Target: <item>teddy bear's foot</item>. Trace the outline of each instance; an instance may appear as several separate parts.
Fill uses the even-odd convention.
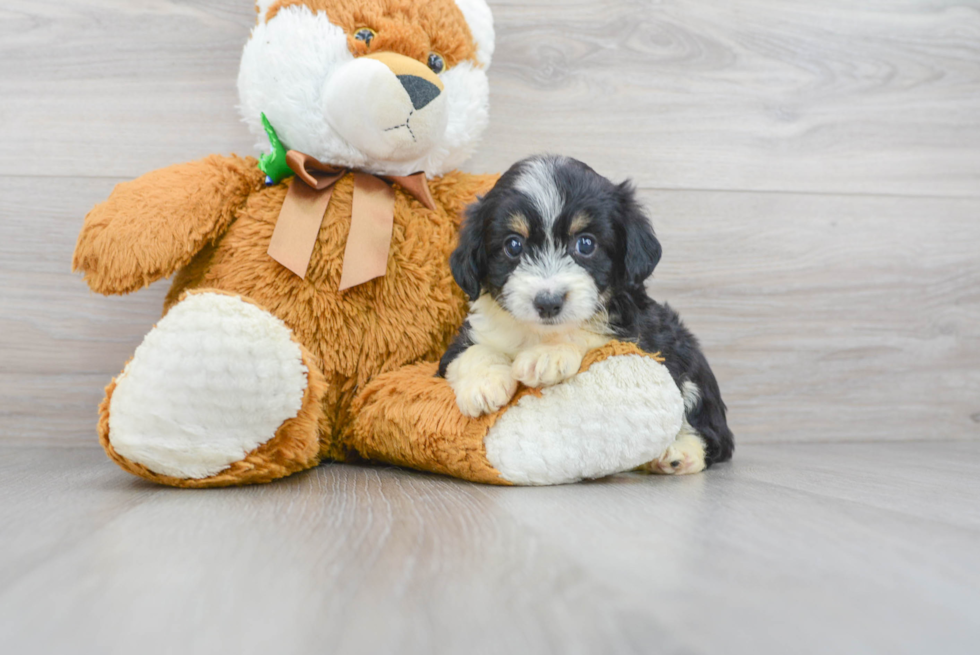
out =
[[[639,352],[623,344],[612,344],[588,356],[581,372],[561,383],[524,396],[497,420],[485,437],[487,459],[508,481],[524,485],[552,485],[599,478],[631,469],[662,454],[680,427],[683,415],[683,400],[667,369],[653,357],[628,353]]]
[[[539,390],[524,388],[499,412],[474,418],[464,417],[457,408],[455,395],[446,380],[435,377],[436,364],[420,364],[379,376],[367,386],[355,403],[355,446],[365,457],[491,484],[542,485],[561,484],[628,471],[660,457],[682,427],[684,407],[682,396],[666,368],[655,358],[632,345],[613,342],[586,355],[579,373],[560,384]]]
[[[318,464],[318,427],[325,384],[310,355],[292,337],[292,333],[281,320],[242,298],[217,292],[192,293],[172,308],[147,336],[121,374],[109,387],[101,409],[100,438],[109,455],[126,470],[154,481],[177,486],[220,486],[268,481]]]

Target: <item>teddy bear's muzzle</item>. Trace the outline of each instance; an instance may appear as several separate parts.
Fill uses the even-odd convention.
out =
[[[332,128],[352,146],[372,158],[399,161],[415,159],[425,154],[446,130],[447,113],[443,81],[425,65],[411,58],[394,53],[385,52],[360,57],[343,66],[327,82],[324,91],[325,115]]]

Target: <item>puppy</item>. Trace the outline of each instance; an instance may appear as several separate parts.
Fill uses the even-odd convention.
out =
[[[519,382],[531,387],[554,385],[577,373],[585,353],[614,339],[635,342],[643,351],[660,352],[685,401],[686,420],[672,447],[658,460],[644,467],[658,474],[691,474],[731,458],[734,446],[718,384],[696,340],[669,306],[656,303],[646,294],[644,283],[659,262],[663,250],[629,183],[615,185],[578,160],[555,156],[535,156],[511,166],[487,195],[467,210],[458,247],[450,258],[454,279],[471,300],[470,314],[440,363],[439,374],[449,381],[463,415],[475,417],[501,409],[513,396]]]

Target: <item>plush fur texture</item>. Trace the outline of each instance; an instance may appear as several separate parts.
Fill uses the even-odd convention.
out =
[[[214,244],[235,219],[250,195],[264,189],[264,174],[258,170],[256,159],[212,155],[200,161],[166,168],[149,173],[136,180],[119,184],[107,201],[97,206],[86,216],[73,258],[73,270],[83,272],[85,280],[94,291],[104,294],[125,294],[138,290],[187,266],[198,253]]]
[[[523,386],[502,410],[471,420],[456,410],[454,393],[444,380],[436,376],[436,363],[421,364],[378,376],[355,402],[355,438],[365,456],[438,473],[447,473],[483,483],[532,485],[559,484],[604,476],[634,467],[662,453],[681,426],[683,400],[657,356],[640,351],[635,345],[613,342],[588,354],[581,364],[581,374],[565,384],[544,391]],[[609,412],[611,406],[623,407],[625,411]]]
[[[322,400],[327,388],[326,383],[316,366],[313,356],[304,347],[298,346],[302,357],[301,367],[306,371],[305,386],[299,412],[280,426],[272,438],[218,472],[205,477],[188,477],[184,475],[170,475],[155,469],[161,469],[154,461],[151,468],[126,457],[117,451],[112,440],[110,425],[113,420],[111,408],[119,380],[125,375],[125,371],[106,388],[106,396],[100,406],[98,430],[100,442],[110,458],[126,471],[154,482],[174,487],[205,488],[264,483],[316,466],[319,462],[322,447],[320,429],[324,408]],[[143,437],[159,437],[159,433],[145,432]],[[214,290],[205,292],[208,296],[222,295]],[[196,449],[196,444],[187,444],[190,450]],[[229,296],[236,302],[243,302],[235,296]],[[208,448],[206,439],[202,445]],[[195,294],[186,294],[182,299]]]
[[[270,260],[266,252],[289,182],[267,188],[255,159],[217,156],[156,171],[118,186],[110,198],[87,215],[72,263],[95,291],[108,294],[131,293],[161,278],[176,274],[165,308],[177,306],[190,290],[231,294],[283,323],[304,354],[304,360],[317,384],[308,387],[300,415],[316,418],[317,428],[297,450],[270,431],[266,442],[244,459],[272,457],[242,469],[239,461],[223,472],[197,479],[195,486],[228,484],[230,469],[246,483],[309,467],[323,456],[343,460],[357,453],[350,439],[350,404],[358,390],[379,373],[440,355],[465,313],[465,299],[453,285],[447,259],[455,243],[462,209],[491,186],[496,176],[475,176],[447,170],[468,157],[486,123],[487,88],[485,70],[493,44],[476,43],[465,18],[470,15],[485,22],[475,32],[492,41],[492,18],[472,1],[466,15],[453,2],[258,2],[259,22],[243,55],[240,82],[243,114],[254,129],[263,110],[271,117],[287,144],[332,164],[356,166],[375,172],[403,173],[426,169],[437,209],[431,212],[397,187],[391,253],[386,276],[342,293],[337,291],[352,204],[353,184],[350,174],[337,183],[304,281]],[[342,65],[356,63],[368,50],[421,58],[415,65],[426,66],[428,53],[437,51],[447,66],[438,79],[444,90],[445,130],[433,135],[428,151],[411,162],[373,159],[331,131],[324,114],[324,86]],[[162,457],[150,467],[140,464],[146,444],[136,447],[124,436],[148,425],[123,392],[119,407],[129,407],[113,420],[109,399],[103,404],[102,439],[112,457],[134,472],[168,484],[215,472],[207,462],[167,464]],[[398,101],[416,102],[390,68],[379,64],[397,83],[384,87]],[[376,34],[369,47],[349,31],[369,23]],[[228,363],[207,360],[206,366],[219,369],[236,366],[234,349],[222,347]],[[148,336],[143,353],[149,352],[167,329],[165,325]],[[180,395],[179,377],[157,385]],[[112,425],[120,431],[120,449],[112,446]],[[307,454],[311,437],[317,449],[313,460]],[[285,458],[280,462],[272,443],[279,443]],[[112,397],[120,386],[112,385],[107,394]],[[143,371],[140,356],[133,363]]]
[[[313,356],[330,387],[322,400],[326,410],[321,421],[323,455],[342,460],[349,455],[349,406],[357,389],[378,374],[419,360],[439,358],[465,315],[465,298],[452,282],[448,259],[456,241],[460,215],[465,205],[491,186],[495,177],[453,173],[428,183],[439,208],[434,213],[396,186],[395,224],[387,275],[344,292],[338,291],[353,196],[353,180],[350,174],[338,182],[323,222],[306,279],[300,279],[267,256],[267,249],[288,185],[263,186],[252,160],[210,158],[204,162],[173,166],[117,188],[110,200],[90,213],[77,246],[75,259],[93,288],[103,293],[127,293],[152,282],[178,267],[187,256],[186,250],[173,247],[175,227],[190,221],[200,186],[160,188],[159,180],[185,177],[178,169],[189,166],[195,173],[208,166],[246,170],[256,184],[247,197],[232,196],[221,202],[213,199],[229,187],[212,188],[210,206],[236,208],[223,233],[205,245],[176,276],[166,305],[170,308],[186,290],[215,289],[247,298],[283,321]],[[134,230],[132,217],[152,216],[157,219]],[[205,175],[202,179],[224,181],[220,175]],[[94,230],[92,224],[112,227]]]
[[[263,150],[269,145],[259,116],[264,112],[287,146],[336,165],[352,167],[379,174],[406,175],[420,171],[437,177],[460,166],[472,153],[487,124],[489,91],[486,72],[493,49],[492,16],[483,1],[467,0],[459,6],[451,0],[310,0],[279,2],[259,5],[259,21],[243,54],[238,83],[242,115]],[[361,56],[378,52],[395,53],[424,64],[434,52],[446,63],[439,75],[444,87],[438,98],[421,109],[415,108],[393,73]],[[354,37],[361,28],[375,32],[369,43]]]
[[[266,144],[256,125],[265,111],[287,144],[327,163],[394,175],[426,170],[435,210],[426,208],[395,184],[394,232],[385,276],[345,291],[338,291],[353,201],[353,175],[338,180],[319,232],[305,280],[293,274],[267,256],[269,243],[291,180],[268,187],[255,159],[216,156],[159,170],[117,187],[110,198],[85,217],[73,263],[96,292],[122,295],[174,274],[163,320],[147,337],[128,367],[108,388],[100,409],[99,438],[110,457],[128,472],[162,484],[196,488],[265,482],[314,466],[322,459],[375,459],[483,482],[508,483],[488,460],[484,441],[495,419],[468,420],[453,408],[453,392],[435,373],[436,363],[466,316],[466,295],[454,283],[448,259],[457,243],[463,209],[492,187],[497,176],[476,176],[450,170],[468,156],[486,122],[486,68],[493,50],[492,20],[483,0],[438,1],[311,0],[302,2],[259,0],[258,23],[243,54],[239,83],[244,118]],[[369,100],[393,110],[442,106],[446,121],[419,118],[416,144],[406,149],[402,140],[383,153],[384,138],[375,134],[361,142],[364,130],[387,129],[371,111],[353,132],[330,125],[346,113],[365,112],[364,99],[331,87],[331,80],[357,80],[341,69],[373,75]],[[619,462],[565,449],[565,463],[556,481],[635,466],[635,453],[662,440],[655,430],[639,440],[631,436]],[[495,455],[515,480],[542,481],[541,473],[521,472],[508,453],[525,445],[497,440]],[[266,415],[242,422],[242,405],[265,405]],[[447,66],[441,73],[424,72],[434,52]],[[373,30],[370,43],[356,36],[364,27]],[[589,384],[582,384],[579,394],[596,394]]]
[[[691,473],[732,457],[733,441],[717,382],[694,336],[684,327],[676,313],[648,297],[643,284],[660,261],[662,249],[629,184],[615,185],[581,162],[563,156],[533,157],[513,165],[486,197],[469,209],[459,246],[451,258],[454,277],[473,302],[465,325],[440,363],[440,372],[455,390],[460,411],[472,417],[495,411],[508,402],[517,381],[536,388],[560,383],[576,372],[586,351],[614,338],[637,343],[645,352],[661,352],[678,388],[684,392],[686,407],[685,437],[666,463],[652,467],[655,472]]]
[[[545,387],[537,394],[526,394],[499,418],[485,439],[487,459],[510,482],[523,485],[552,485],[602,477],[655,460],[670,446],[682,423],[683,401],[667,369],[651,356],[643,356],[631,345],[615,342],[586,356],[577,374],[561,384]]]
[[[110,428],[115,450],[128,459],[174,477],[202,479],[214,475],[267,441],[283,422],[299,414],[308,376],[299,344],[292,340],[290,330],[278,319],[254,305],[229,295],[202,293],[191,296],[178,305],[151,331],[119,377],[111,406]]]

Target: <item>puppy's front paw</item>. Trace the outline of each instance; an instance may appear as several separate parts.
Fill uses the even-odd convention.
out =
[[[482,415],[495,412],[507,404],[516,393],[517,381],[512,377],[510,365],[499,364],[486,367],[480,371],[480,375],[472,375],[454,380],[451,384],[455,393],[458,407],[465,416],[476,418]]]
[[[704,444],[700,437],[692,433],[682,431],[675,441],[658,460],[650,462],[642,467],[652,473],[664,475],[683,475],[699,473],[706,468]]]
[[[513,377],[527,386],[535,388],[557,384],[569,378],[579,371],[582,361],[582,354],[574,348],[557,346],[537,346],[519,354],[515,359],[512,367]]]

